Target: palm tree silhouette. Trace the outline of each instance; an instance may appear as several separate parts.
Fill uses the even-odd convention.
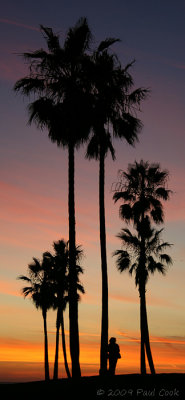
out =
[[[171,191],[167,187],[168,171],[161,169],[159,164],[150,164],[141,160],[139,163],[129,164],[127,172],[119,171],[120,179],[115,185],[113,198],[115,202],[121,199],[123,203],[120,207],[119,212],[122,219],[128,223],[133,222],[133,225],[137,232],[140,239],[140,260],[139,264],[140,272],[140,276],[144,276],[142,280],[140,277],[140,283],[139,288],[142,305],[141,324],[141,373],[146,374],[145,353],[145,346],[151,372],[155,373],[149,341],[149,336],[147,333],[147,316],[145,310],[145,281],[146,247],[146,231],[147,223],[151,225],[151,221],[157,224],[163,223],[164,219],[163,206],[162,201],[165,201],[169,199]]]
[[[164,248],[172,246],[169,243],[161,241],[160,237],[163,229],[159,230],[152,228],[148,216],[146,216],[144,222],[145,227],[139,228],[138,226],[137,234],[133,235],[129,229],[122,229],[121,233],[118,236],[122,241],[123,246],[127,248],[127,250],[118,250],[113,254],[117,256],[116,263],[119,271],[122,272],[128,270],[131,275],[135,273],[135,282],[139,292],[140,302],[140,316],[141,338],[141,373],[146,374],[145,352],[146,351],[152,375],[155,374],[155,370],[150,345],[149,332],[147,316],[146,299],[146,285],[149,278],[149,274],[153,274],[157,271],[163,274],[166,272],[166,266],[172,264],[172,260],[170,256],[163,252]],[[143,231],[144,233],[144,238],[145,246],[143,255]],[[140,231],[141,228],[142,234]]]
[[[51,28],[41,26],[41,30],[47,42],[48,51],[41,49],[34,52],[22,54],[30,66],[30,74],[26,77],[16,82],[14,89],[27,96],[34,94],[34,101],[29,105],[30,123],[35,122],[38,127],[42,129],[47,128],[49,138],[58,145],[68,149],[68,203],[69,225],[69,311],[70,333],[70,349],[72,364],[72,376],[77,377],[81,375],[79,360],[79,335],[78,318],[77,285],[75,250],[76,246],[75,207],[74,185],[75,159],[74,153],[76,148],[87,139],[90,129],[91,96],[89,96],[89,79],[87,79],[86,69],[88,68],[88,51],[91,38],[91,33],[86,18],[81,18],[74,27],[69,29],[62,48],[60,45],[58,36],[54,34]]]
[[[115,158],[115,151],[112,142],[112,136],[120,139],[124,139],[132,146],[137,139],[142,126],[141,122],[135,115],[136,110],[139,106],[141,101],[147,97],[148,90],[139,88],[131,92],[133,84],[133,79],[129,72],[132,63],[123,68],[115,54],[111,54],[109,50],[111,45],[118,41],[117,39],[111,38],[102,41],[92,56],[91,79],[93,83],[93,95],[92,134],[87,149],[86,157],[90,159],[94,158],[99,161],[99,212],[100,234],[101,263],[102,279],[102,311],[101,334],[100,367],[100,374],[105,374],[107,370],[108,323],[108,282],[107,263],[106,240],[105,213],[105,201],[104,197],[105,175],[105,159],[109,151],[114,161]]]
[[[42,314],[44,323],[44,344],[45,376],[45,380],[48,381],[49,379],[49,369],[48,346],[47,323],[47,311],[52,307],[54,299],[53,296],[53,291],[50,284],[50,277],[49,279],[50,271],[50,267],[44,258],[41,263],[37,258],[33,258],[33,262],[28,265],[28,276],[21,275],[17,278],[26,282],[28,286],[22,287],[22,292],[25,297],[29,296],[32,300],[36,308],[40,308],[42,310]]]
[[[45,252],[44,255],[45,258],[50,265],[51,272],[50,277],[50,282],[52,286],[53,294],[54,297],[53,308],[57,309],[56,328],[56,344],[55,355],[54,370],[53,379],[58,379],[58,366],[59,344],[59,334],[60,326],[62,325],[63,334],[64,334],[63,348],[64,360],[67,376],[70,377],[70,373],[68,365],[66,353],[65,336],[64,322],[63,317],[63,312],[65,311],[68,299],[68,278],[67,273],[68,255],[68,251],[67,246],[64,240],[60,240],[60,241],[52,243],[56,254],[53,255],[49,252]]]
[[[50,266],[50,284],[52,288],[54,300],[53,304],[53,308],[57,310],[56,327],[56,346],[55,355],[54,370],[53,379],[58,379],[58,368],[59,346],[59,331],[61,326],[62,340],[62,346],[63,350],[64,362],[65,367],[68,378],[72,377],[71,376],[68,365],[67,359],[66,344],[65,339],[64,316],[64,312],[69,301],[69,247],[69,243],[62,239],[58,241],[53,243],[54,254],[47,252],[44,253],[44,258]],[[85,293],[84,289],[80,282],[79,278],[79,274],[83,272],[82,268],[78,265],[76,265],[77,275],[77,301],[81,300],[79,292]],[[83,252],[80,246],[76,246],[76,261],[80,262]]]

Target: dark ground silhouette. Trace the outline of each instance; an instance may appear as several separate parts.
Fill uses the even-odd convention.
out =
[[[167,400],[172,399],[185,400],[185,374],[157,374],[154,376],[150,375],[142,376],[138,374],[130,374],[128,375],[116,375],[107,379],[100,376],[84,377],[77,379],[62,379],[62,380],[46,382],[42,381],[25,383],[7,384],[1,384],[0,387],[1,398],[3,399],[10,396],[21,399],[32,398],[38,399],[39,397],[46,398],[58,398],[59,396],[63,400],[84,399],[93,400],[102,399],[100,400],[111,399],[131,399],[135,400],[140,399],[163,399]]]

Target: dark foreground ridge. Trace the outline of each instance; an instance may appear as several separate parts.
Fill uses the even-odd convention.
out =
[[[155,376],[147,375],[144,377],[138,374],[131,374],[127,375],[119,375],[112,377],[103,378],[99,376],[87,377],[83,377],[77,380],[73,379],[63,379],[56,381],[51,381],[47,383],[42,381],[24,383],[2,384],[0,386],[1,399],[8,398],[26,399],[31,398],[36,399],[53,399],[55,398],[65,400],[77,400],[84,399],[91,400],[120,399],[129,400],[127,399],[138,400],[144,399],[165,400],[185,400],[185,374],[156,374]]]

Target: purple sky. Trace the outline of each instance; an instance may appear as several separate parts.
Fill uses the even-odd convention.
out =
[[[69,0],[61,1],[7,1],[1,5],[0,32],[1,41],[0,46],[0,111],[1,115],[0,136],[0,174],[1,196],[0,216],[1,220],[0,241],[0,338],[25,339],[30,335],[30,329],[37,331],[37,323],[33,323],[35,316],[28,318],[26,310],[32,310],[33,306],[18,295],[21,285],[16,280],[17,275],[25,273],[27,265],[33,256],[40,257],[43,251],[50,250],[52,242],[62,237],[67,238],[67,154],[50,142],[46,132],[41,133],[33,126],[27,126],[27,108],[28,101],[15,94],[12,89],[17,79],[23,77],[27,70],[18,54],[25,51],[38,49],[46,44],[39,30],[39,24],[51,27],[60,34],[62,41],[68,28],[76,23],[79,17],[87,16],[94,38],[94,47],[101,40],[107,37],[114,37],[122,39],[114,48],[124,65],[136,58],[132,72],[136,86],[148,87],[152,90],[149,99],[144,102],[139,116],[144,124],[139,143],[132,149],[123,142],[114,142],[116,151],[116,161],[112,162],[110,155],[106,161],[106,204],[107,226],[107,248],[109,265],[110,317],[110,333],[118,336],[118,332],[139,332],[137,294],[132,280],[126,274],[121,276],[116,271],[111,253],[121,245],[115,236],[123,226],[118,216],[118,205],[114,205],[112,200],[111,185],[117,178],[117,170],[126,169],[128,164],[141,159],[160,163],[162,168],[167,168],[170,173],[169,187],[174,191],[171,201],[165,207],[166,220],[164,238],[174,244],[171,253],[174,263],[166,277],[156,276],[149,282],[150,293],[149,310],[151,330],[152,335],[180,337],[184,341],[184,309],[185,299],[184,282],[185,274],[184,269],[185,249],[184,245],[185,229],[185,162],[184,158],[185,140],[185,26],[184,22],[185,8],[184,0],[176,2],[169,0],[157,1],[117,0],[109,2],[93,0],[93,2]],[[85,147],[76,155],[76,199],[77,221],[77,241],[84,246],[86,257],[84,261],[85,271],[83,279],[87,294],[80,306],[80,326],[82,331],[99,334],[100,320],[100,265],[98,227],[98,164],[94,161],[90,162],[84,159]],[[14,307],[25,312],[26,329],[20,317],[16,326]],[[177,363],[180,370],[185,370],[185,365]],[[52,316],[50,325],[54,329],[55,321]],[[7,361],[7,355],[3,353],[3,361]],[[120,320],[118,310],[124,317]],[[176,364],[172,361],[172,371]],[[4,312],[7,308],[9,317]]]

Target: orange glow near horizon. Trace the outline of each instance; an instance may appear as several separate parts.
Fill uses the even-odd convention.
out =
[[[13,339],[1,338],[0,353],[0,380],[13,381],[19,380],[19,377],[24,380],[29,380],[33,379],[34,367],[36,372],[39,368],[39,374],[37,374],[37,379],[43,379],[43,373],[44,363],[43,358],[44,354],[43,343],[31,343],[27,341],[17,340]],[[151,336],[151,346],[157,373],[168,372],[182,372],[185,367],[185,340],[176,338],[155,337]],[[117,374],[140,373],[140,348],[139,333],[133,332],[124,334],[117,332],[119,346],[122,358],[118,360],[117,369]],[[81,347],[80,345],[80,361],[83,376],[97,375],[99,370],[99,350],[100,345],[97,336],[91,337],[85,333],[80,336]],[[17,371],[14,375],[8,374],[5,380],[4,367],[7,368],[12,366],[15,362],[19,366]],[[50,343],[49,348],[49,354],[50,368],[53,369],[55,347],[54,343]],[[59,363],[63,371],[63,375],[65,375],[63,363],[62,349],[60,347],[59,356]],[[67,355],[70,366],[70,358],[69,349],[67,349]],[[29,373],[29,365],[33,365],[32,366]],[[25,367],[25,376],[24,373],[24,365]]]

